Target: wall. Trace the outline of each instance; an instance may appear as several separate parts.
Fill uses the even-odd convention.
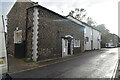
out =
[[[25,32],[26,26],[25,28],[26,24],[26,9],[34,5],[32,4],[34,3],[28,2],[16,2],[10,11],[7,16],[8,17],[7,24],[7,30],[8,34],[7,32],[8,38],[8,42],[7,47],[8,53],[14,54],[14,42],[13,44],[14,40],[13,41],[14,38],[14,32],[16,28],[16,27],[20,27],[18,28],[23,31],[23,40],[25,40]],[[30,34],[27,36],[32,36]],[[27,46],[30,47],[32,46]]]
[[[61,57],[62,55],[62,38],[60,37],[65,37],[67,35],[71,35],[76,39],[80,39],[81,43],[81,47],[77,48],[74,48],[74,54],[79,53],[84,51],[84,31],[83,27],[82,27],[79,25],[67,19],[62,17],[59,15],[57,15],[57,14],[45,9],[46,8],[41,8],[40,6],[39,10],[40,8],[40,14],[39,29],[39,36],[38,34],[39,38],[38,45],[39,43],[38,47],[39,59],[49,58],[56,57]]]
[[[88,43],[87,41],[85,45],[85,50],[91,50],[91,46],[92,34],[92,28],[90,27],[85,26],[86,30],[85,33],[86,31],[85,36],[86,37],[90,38],[89,39]]]
[[[100,49],[100,41],[97,39],[100,39],[100,35],[99,31],[98,31],[94,29],[93,30],[93,49]]]
[[[80,39],[81,47],[77,48],[74,48],[74,54],[79,53],[84,51],[84,28],[74,22],[71,21],[49,10],[43,7],[40,7],[39,5],[39,10],[38,31],[38,45],[37,43],[38,49],[37,47],[38,52],[37,55],[39,56],[38,59],[38,60],[52,58],[61,57],[62,55],[62,38],[60,37],[65,37],[67,35],[71,35],[76,39]],[[14,54],[14,48],[13,37],[13,33],[16,27],[19,27],[20,30],[23,30],[23,40],[26,40],[25,38],[26,20],[26,9],[29,7],[33,6],[33,3],[32,3],[18,2],[20,3],[16,3],[11,10],[8,15],[8,42],[9,40],[7,47],[8,45],[8,52]],[[32,50],[33,43],[32,45],[33,31],[33,13],[33,9],[30,9],[28,13],[28,19],[27,34],[27,55],[25,56],[30,57],[34,56],[32,55],[33,49]]]

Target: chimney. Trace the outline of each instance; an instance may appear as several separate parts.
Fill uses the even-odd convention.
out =
[[[33,2],[34,4],[34,6],[38,6],[39,5],[38,2]]]

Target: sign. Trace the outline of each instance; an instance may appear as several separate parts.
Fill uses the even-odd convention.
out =
[[[14,33],[14,43],[22,43],[22,30],[15,30]]]

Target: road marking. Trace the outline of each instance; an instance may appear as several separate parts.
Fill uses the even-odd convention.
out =
[[[115,78],[116,73],[118,66],[118,60],[116,60],[115,69],[114,68],[113,74],[111,78],[111,80],[114,80]]]

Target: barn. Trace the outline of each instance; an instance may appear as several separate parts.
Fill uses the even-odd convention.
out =
[[[55,58],[62,57],[70,55],[79,54],[82,52],[84,52],[84,26],[77,23],[61,15],[42,6],[37,4],[37,3],[31,1],[29,2],[15,2],[15,3],[11,9],[7,16],[8,19],[7,24],[8,29],[7,32],[8,37],[7,48],[8,52],[16,57],[21,58],[25,57],[26,58],[30,58],[34,61],[39,61],[39,60]]]

